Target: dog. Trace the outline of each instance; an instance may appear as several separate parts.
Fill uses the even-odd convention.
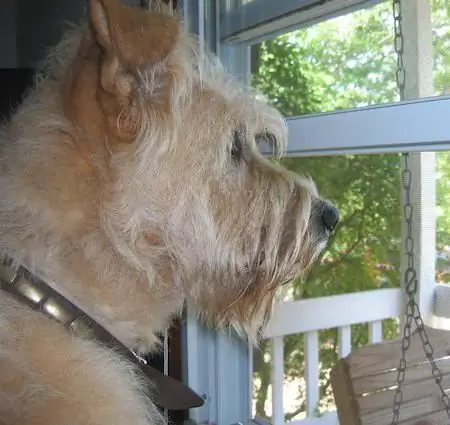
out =
[[[281,114],[259,95],[227,74],[215,55],[201,50],[173,10],[155,0],[149,10],[123,5],[117,0],[89,0],[89,19],[69,32],[39,68],[33,87],[0,132],[0,244],[3,258],[9,258],[14,269],[24,267],[101,326],[129,350],[142,356],[158,348],[159,336],[182,311],[187,302],[196,307],[200,320],[219,329],[233,328],[255,342],[270,316],[283,284],[309,271],[339,221],[339,212],[332,203],[320,197],[312,179],[295,174],[259,152],[260,143],[270,143],[277,158],[287,144],[287,126]],[[146,393],[135,367],[119,354],[98,342],[88,331],[69,332],[66,327],[19,301],[5,290],[0,290],[0,423],[28,425],[55,424],[142,425],[163,423],[164,419]]]

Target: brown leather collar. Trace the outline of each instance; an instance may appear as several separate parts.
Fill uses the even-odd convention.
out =
[[[105,329],[77,307],[40,279],[35,276],[23,267],[14,267],[11,259],[5,259],[0,275],[0,288],[12,295],[18,300],[32,309],[39,312],[64,325],[69,331],[76,332],[87,328],[99,342],[121,355],[139,367],[140,371],[152,382],[148,386],[148,391],[155,403],[162,408],[170,410],[185,410],[190,408],[199,407],[204,404],[204,400],[188,387],[180,382],[166,375],[147,364],[146,360],[131,351]]]

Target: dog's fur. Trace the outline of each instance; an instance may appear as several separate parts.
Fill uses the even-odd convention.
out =
[[[119,4],[119,0],[90,0],[90,21],[68,34],[41,69],[33,89],[0,133],[0,244],[2,253],[27,266],[106,328],[131,349],[146,353],[155,348],[158,332],[165,329],[188,301],[197,308],[200,317],[213,327],[235,326],[254,339],[268,318],[279,285],[307,270],[326,242],[328,233],[319,219],[324,203],[319,197],[312,181],[296,175],[258,154],[258,142],[265,139],[281,152],[286,142],[286,125],[281,115],[250,90],[228,77],[215,57],[199,51],[195,40],[185,33],[179,20],[167,7],[157,4],[151,12]],[[158,423],[161,419],[153,405],[145,399],[131,367],[114,354],[86,338],[71,336],[64,328],[12,300],[0,291],[0,421],[10,425],[64,424],[133,425]]]

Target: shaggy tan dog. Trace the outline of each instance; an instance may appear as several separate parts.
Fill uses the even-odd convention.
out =
[[[90,0],[90,22],[74,30],[58,46],[37,77],[35,85],[11,120],[1,129],[0,220],[1,253],[30,270],[89,315],[129,348],[144,354],[155,348],[158,333],[167,328],[189,300],[208,324],[219,327],[234,326],[254,339],[268,318],[279,285],[308,270],[339,219],[335,207],[319,198],[312,181],[295,175],[258,154],[258,143],[263,139],[281,150],[286,142],[286,125],[281,115],[250,90],[232,80],[213,56],[200,53],[195,40],[186,34],[179,20],[162,4],[149,11],[119,4],[119,0]],[[40,313],[32,310],[0,290],[0,423],[23,425],[95,425],[155,424],[162,420],[154,405],[146,399],[132,367],[118,355],[86,336],[77,336]]]

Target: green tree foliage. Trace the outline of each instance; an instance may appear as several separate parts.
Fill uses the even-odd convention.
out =
[[[450,282],[450,152],[442,152],[437,155],[437,168],[438,172],[436,193],[438,204],[436,222],[436,234],[437,262],[436,273],[438,282]]]
[[[258,58],[258,66],[253,75],[253,85],[264,93],[272,103],[287,116],[315,113],[397,101],[398,97],[395,80],[396,58],[393,46],[393,31],[390,1],[369,9],[275,38],[253,48]],[[400,157],[396,154],[380,155],[354,155],[308,158],[284,158],[283,163],[294,171],[311,175],[317,183],[322,195],[339,205],[342,221],[337,232],[306,280],[292,283],[292,299],[298,299],[399,286],[401,220],[400,197]],[[438,94],[450,87],[450,5],[444,0],[432,0],[434,27],[437,35],[434,39],[436,58],[435,84]],[[439,179],[437,189],[439,207],[437,246],[442,252],[450,240],[450,153],[438,154]],[[330,400],[329,370],[337,359],[338,347],[337,328],[320,332],[321,393],[324,404]],[[302,335],[293,335],[285,338],[285,378],[289,380],[304,377],[304,353]],[[255,389],[256,415],[267,416],[265,408],[270,382],[270,348],[268,340],[261,345],[262,354],[257,376],[259,383]],[[352,326],[352,347],[366,344],[368,340],[367,325]],[[383,332],[385,338],[393,338],[398,332],[395,321],[384,321]],[[305,396],[299,388],[298,409],[285,415],[288,421],[304,409]],[[444,256],[440,260],[441,270],[450,264]]]

